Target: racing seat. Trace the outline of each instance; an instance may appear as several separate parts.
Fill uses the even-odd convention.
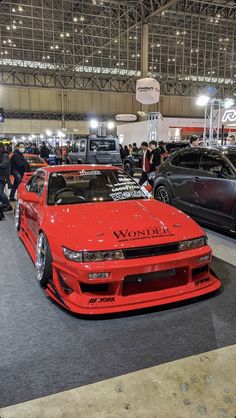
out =
[[[50,176],[49,184],[49,188],[48,186],[49,192],[49,203],[54,204],[55,202],[55,196],[58,191],[67,187],[66,182],[64,178],[61,174],[55,173],[56,174],[55,176],[54,173]]]
[[[107,187],[107,179],[103,176],[97,176],[97,177],[90,180],[89,182],[89,186],[86,193],[88,199],[101,198],[107,198],[109,195],[109,191]]]

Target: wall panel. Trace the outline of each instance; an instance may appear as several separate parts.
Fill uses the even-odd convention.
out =
[[[31,112],[36,111],[47,112],[62,112],[62,105],[61,94],[63,94],[64,100],[64,111],[71,113],[89,113],[91,112],[99,114],[109,113],[113,114],[120,113],[136,113],[141,109],[141,105],[136,100],[134,94],[126,94],[110,92],[98,92],[80,91],[53,89],[34,88],[12,87],[8,87],[2,86],[0,90],[0,106],[9,111],[20,111]],[[160,103],[149,106],[149,111],[159,111],[165,116],[196,117],[202,117],[204,112],[202,108],[197,107],[195,103],[195,98],[191,97],[161,96]]]

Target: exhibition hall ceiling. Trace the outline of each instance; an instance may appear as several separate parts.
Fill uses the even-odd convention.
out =
[[[0,70],[16,68],[71,73],[105,75],[112,77],[122,76],[124,78],[137,77],[141,76],[141,44],[143,23],[149,23],[149,44],[148,69],[150,74],[164,81],[189,81],[212,82],[220,84],[235,84],[236,77],[236,2],[224,0],[210,1],[174,0],[30,0],[18,1],[2,0],[0,4]]]

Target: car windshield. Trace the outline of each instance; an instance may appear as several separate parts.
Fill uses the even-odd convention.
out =
[[[236,152],[231,152],[233,153],[228,152],[227,154],[227,158],[228,158],[235,168],[236,170]]]
[[[122,170],[103,169],[101,170],[91,169],[89,170],[65,171],[52,173],[49,178],[48,189],[48,205],[60,205],[84,203],[92,203],[115,201],[124,201],[138,199],[146,199],[150,194],[142,188],[130,177]]]
[[[43,158],[42,160],[40,157],[36,156],[28,156],[26,155],[25,157],[28,163],[31,164],[44,164]]]
[[[106,139],[92,139],[94,140],[90,140],[90,151],[115,151],[116,149],[116,141],[114,140]]]

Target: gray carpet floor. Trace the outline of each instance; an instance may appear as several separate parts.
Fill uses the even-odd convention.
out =
[[[12,215],[8,215],[6,221],[0,223],[0,279],[1,291],[0,314],[0,407],[6,406],[58,392],[159,364],[236,343],[236,267],[216,259],[213,266],[224,284],[222,291],[211,297],[204,297],[193,302],[174,305],[163,308],[100,319],[81,318],[66,312],[48,299],[34,278],[34,267],[23,245],[15,234]]]

